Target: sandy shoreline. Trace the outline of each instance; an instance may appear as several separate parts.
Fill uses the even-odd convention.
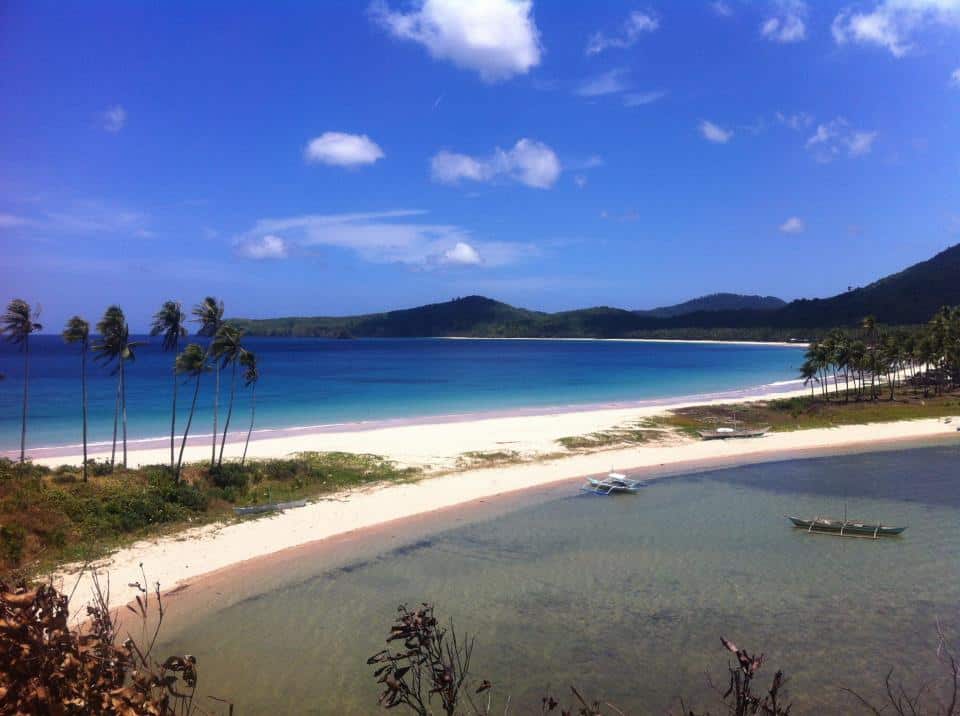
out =
[[[337,450],[381,455],[403,464],[426,466],[443,475],[412,483],[370,487],[332,496],[270,518],[206,526],[168,537],[141,541],[94,565],[101,575],[109,575],[113,604],[127,603],[136,593],[128,584],[139,579],[141,562],[152,581],[159,581],[165,590],[173,590],[198,577],[287,550],[391,522],[429,514],[477,501],[605,472],[611,468],[661,473],[735,465],[740,463],[791,458],[812,452],[829,452],[857,446],[868,447],[957,436],[956,426],[932,419],[769,434],[760,440],[690,442],[676,440],[605,451],[564,455],[556,442],[559,437],[586,434],[664,412],[663,405],[399,426],[265,439],[251,444],[250,453],[258,457],[278,456],[305,450]],[[466,451],[512,450],[531,461],[464,471],[457,461]],[[73,609],[89,601],[92,584],[88,575],[77,581],[77,565],[68,565],[53,578],[70,592],[74,586]],[[131,464],[162,462],[168,454],[166,447],[131,452]],[[209,456],[209,444],[188,448],[192,460]],[[64,462],[64,458],[47,458],[54,463]],[[233,445],[234,455],[243,444]]]
[[[556,449],[556,439],[610,428],[628,421],[656,415],[667,409],[726,402],[740,402],[807,394],[800,380],[790,380],[755,387],[684,396],[598,403],[545,406],[291,427],[256,429],[252,436],[247,456],[257,458],[275,458],[307,450],[337,450],[379,454],[410,466],[448,468],[455,465],[457,455],[472,451],[516,449],[523,454],[550,452]],[[128,464],[132,467],[165,463],[169,458],[169,436],[128,440]],[[81,446],[73,445],[29,448],[28,453],[34,463],[52,467],[64,464],[79,465],[82,461]],[[212,436],[201,433],[190,436],[184,455],[185,462],[208,460]],[[443,442],[442,456],[413,449],[416,442],[423,442],[421,432],[428,430]],[[228,435],[225,457],[240,458],[246,431],[238,431]],[[110,459],[110,443],[97,443],[89,445],[89,458]],[[451,426],[440,434],[435,433],[438,426]],[[15,459],[16,451],[7,451],[6,456]],[[513,437],[518,434],[525,438],[518,440]]]
[[[809,344],[804,341],[761,341],[739,340],[691,339],[622,338],[568,337],[485,337],[457,336],[443,336],[437,338],[445,340],[473,340],[496,341],[588,341],[611,342],[662,343],[692,344],[733,345],[787,347],[795,347],[806,348]]]

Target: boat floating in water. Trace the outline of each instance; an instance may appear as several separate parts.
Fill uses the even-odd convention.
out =
[[[763,437],[770,429],[770,425],[765,427],[754,429],[742,429],[727,427],[721,427],[711,430],[701,430],[697,431],[701,438],[706,440]]]
[[[599,495],[609,495],[621,493],[634,493],[647,484],[639,480],[634,480],[629,478],[624,474],[611,471],[605,478],[597,478],[587,477],[587,483],[580,488],[584,491]]]
[[[802,528],[811,533],[823,533],[841,536],[850,536],[869,537],[875,539],[884,536],[896,536],[903,533],[908,527],[894,527],[846,519],[842,520],[835,520],[819,517],[810,520],[786,515],[796,528]]]

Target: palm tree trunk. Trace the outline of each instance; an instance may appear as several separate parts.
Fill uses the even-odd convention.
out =
[[[111,456],[111,471],[113,471],[115,464],[115,460],[117,437],[120,400],[120,387],[119,378],[118,376],[117,392],[115,398],[115,408]]]
[[[123,450],[123,468],[127,469],[127,418],[125,394],[125,361],[121,356],[120,363],[121,406],[122,412],[122,428]]]
[[[20,447],[20,465],[24,464],[25,460],[25,452],[27,427],[28,405],[29,369],[29,333],[24,340],[24,382],[23,395],[21,436]]]
[[[87,351],[86,340],[82,344],[81,378],[82,386],[82,412],[83,424],[82,428],[83,436],[83,462],[82,473],[83,481],[86,482],[88,477],[88,406],[87,383],[86,373],[87,357]]]
[[[171,471],[174,467],[175,453],[175,428],[177,400],[178,384],[176,371],[174,369],[173,374],[172,408],[171,415],[170,453],[170,465]],[[179,354],[179,340],[177,340],[175,346],[174,355]]]
[[[218,461],[218,467],[222,466],[223,454],[234,403],[237,375],[238,360],[234,359],[232,369],[231,388],[229,405],[222,436]]]
[[[254,383],[251,394],[251,417],[242,457],[241,464],[241,468],[243,468],[252,431],[254,423],[256,400],[256,384]]]
[[[180,479],[181,470],[184,450],[194,414],[198,396],[200,384],[200,374],[196,379],[195,388],[188,420],[182,440],[180,448],[179,455],[176,465],[176,482],[179,483]]]
[[[215,466],[218,431],[218,409],[220,382],[220,368],[218,362],[215,367],[215,390],[213,406],[213,425],[211,463],[211,468]],[[211,337],[211,345],[213,340]]]

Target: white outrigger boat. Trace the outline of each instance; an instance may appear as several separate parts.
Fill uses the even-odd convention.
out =
[[[620,493],[634,493],[647,484],[639,480],[634,480],[629,478],[624,474],[611,471],[605,478],[599,478],[587,477],[587,483],[582,486],[581,490],[599,495],[608,495]]]

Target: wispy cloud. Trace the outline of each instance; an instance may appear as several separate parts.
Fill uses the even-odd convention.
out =
[[[14,228],[28,226],[32,225],[34,222],[29,218],[17,215],[5,213],[0,213],[0,228]]]
[[[818,124],[814,133],[808,139],[806,143],[807,149],[813,152],[818,162],[827,163],[843,155],[851,157],[859,157],[869,153],[878,135],[875,131],[854,130],[844,117],[838,117],[828,122]]]
[[[628,72],[623,69],[613,69],[582,81],[576,88],[575,93],[583,97],[595,97],[623,92],[630,88],[627,79]]]
[[[953,87],[960,88],[960,68],[958,68],[952,72],[950,76],[950,83]]]
[[[240,254],[250,256],[249,247],[282,246],[283,255],[292,253],[294,247],[301,252],[317,247],[332,247],[352,251],[362,259],[374,263],[395,263],[422,269],[437,268],[445,266],[473,266],[494,267],[512,263],[537,253],[532,244],[476,240],[469,231],[457,225],[432,223],[420,220],[427,212],[419,210],[402,209],[389,211],[328,215],[314,214],[259,220],[247,231],[234,238],[234,242]],[[281,258],[278,248],[272,256],[251,256],[255,258]]]
[[[116,133],[123,129],[127,120],[127,113],[124,107],[116,105],[109,108],[101,114],[102,128],[107,132]]]
[[[709,5],[709,6],[713,13],[721,17],[730,17],[733,13],[733,9],[728,3],[723,0],[714,0]]]
[[[710,142],[724,144],[728,142],[733,136],[733,131],[725,129],[718,125],[708,120],[702,120],[698,126],[700,132],[703,137]]]
[[[484,182],[507,178],[532,188],[547,189],[554,185],[562,170],[560,160],[554,151],[544,143],[524,138],[507,150],[497,148],[489,157],[478,157],[447,151],[438,152],[431,160],[431,173],[434,181],[446,184],[456,184],[464,180]]]
[[[804,112],[799,112],[791,114],[786,114],[778,111],[774,114],[779,123],[795,131],[800,131],[809,127],[813,124],[814,118],[811,114]]]
[[[372,164],[385,156],[381,148],[365,134],[361,135],[332,131],[328,131],[310,141],[304,151],[306,161],[312,163],[321,163],[333,166],[346,167],[357,167]]]
[[[250,238],[243,241],[238,245],[238,253],[245,257],[258,260],[267,259],[279,259],[286,258],[288,254],[288,250],[286,242],[281,238],[272,234],[268,234],[258,238]]]
[[[902,57],[915,49],[916,37],[924,29],[935,26],[947,27],[955,30],[960,29],[960,3],[956,0],[882,0],[873,5],[872,9],[866,11],[849,7],[841,11],[834,19],[831,28],[835,42],[840,45],[851,43],[875,45],[886,49],[895,57]]]
[[[796,216],[791,216],[779,226],[779,231],[788,234],[798,234],[803,232],[806,227],[804,220]]]
[[[632,11],[617,32],[609,34],[599,31],[590,36],[585,51],[587,55],[595,55],[611,48],[617,48],[622,49],[630,47],[636,43],[642,34],[655,31],[659,28],[659,19],[650,12]]]
[[[668,92],[661,90],[656,91],[640,92],[633,92],[625,93],[623,97],[623,104],[628,107],[633,107],[649,105],[657,102],[666,96]]]
[[[414,0],[413,7],[408,12],[392,10],[386,2],[379,0],[371,5],[369,12],[374,21],[395,37],[416,42],[424,46],[434,58],[450,61],[462,68],[478,72],[484,81],[495,82],[525,73],[540,63],[541,53],[539,33],[534,20],[532,0],[491,0],[464,2],[453,0]]]
[[[763,36],[772,41],[784,44],[798,42],[806,38],[806,25],[805,21],[808,10],[805,2],[801,0],[775,0],[773,4],[773,11],[762,23],[760,29]]]

